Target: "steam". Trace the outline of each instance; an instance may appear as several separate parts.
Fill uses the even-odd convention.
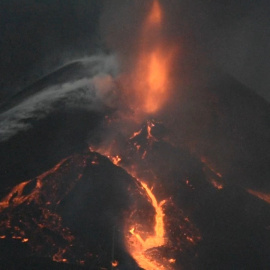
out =
[[[60,109],[61,108],[73,108],[82,109],[88,111],[102,111],[106,107],[112,107],[116,106],[116,99],[117,93],[114,78],[118,73],[119,70],[116,57],[112,55],[99,55],[77,60],[76,62],[81,64],[88,71],[86,76],[78,79],[66,78],[66,82],[57,84],[51,85],[42,89],[36,89],[36,93],[27,98],[18,101],[16,105],[4,112],[0,116],[0,141],[6,140],[20,131],[30,129],[31,125],[30,121],[42,119],[52,112]],[[72,64],[73,62],[65,64],[65,66]],[[75,69],[73,73],[77,73]]]

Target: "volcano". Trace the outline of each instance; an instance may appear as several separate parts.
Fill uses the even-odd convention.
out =
[[[135,35],[132,55],[125,63],[123,55],[102,54],[78,60],[65,65],[3,102],[0,108],[0,156],[1,160],[0,225],[0,269],[142,269],[149,270],[168,269],[269,269],[270,239],[270,199],[269,172],[270,152],[270,106],[266,101],[228,75],[209,65],[188,68],[185,64],[191,63],[196,56],[189,59],[188,50],[167,34],[166,16],[158,0],[154,0],[145,8],[149,9]],[[184,68],[178,66],[181,59]],[[188,56],[184,59],[185,49]]]
[[[269,159],[269,104],[229,76],[225,75],[207,88],[187,93],[181,102],[185,104],[173,119],[161,122],[151,118],[137,126],[138,130],[126,137],[120,134],[114,139],[109,153],[102,148],[103,142],[99,136],[110,127],[110,119],[115,110],[104,105],[102,109],[71,106],[65,98],[57,102],[54,108],[41,118],[34,116],[20,121],[32,125],[1,142],[1,165],[0,240],[2,269],[27,269],[35,267],[45,269],[140,269],[139,257],[143,255],[148,260],[169,269],[267,269],[269,263],[269,231],[270,217],[268,193]],[[73,80],[80,80],[76,74],[93,76],[88,67],[78,62],[61,69],[28,88],[2,107],[2,119],[12,110],[55,84],[64,83],[74,74]],[[164,231],[161,245],[152,244],[142,249],[148,238],[155,234],[159,206]],[[171,140],[170,133],[176,134]]]

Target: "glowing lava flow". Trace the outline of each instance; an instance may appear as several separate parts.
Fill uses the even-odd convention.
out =
[[[165,44],[162,32],[163,13],[160,5],[158,1],[154,0],[150,12],[143,25],[143,30],[140,37],[141,42],[139,52],[138,60],[135,73],[133,77],[134,80],[133,85],[136,90],[138,103],[136,107],[147,113],[153,113],[158,111],[166,100],[168,94],[169,82],[169,69],[172,56],[175,50],[170,46],[165,46]]]
[[[145,182],[139,179],[131,172],[127,169],[128,172],[137,180],[144,192],[147,196],[149,200],[155,211],[155,224],[154,228],[153,233],[146,231],[137,232],[136,225],[130,227],[129,234],[126,238],[126,243],[128,251],[138,264],[141,267],[146,270],[171,269],[168,265],[165,269],[164,264],[161,259],[156,256],[151,255],[147,254],[147,252],[159,247],[166,245],[166,237],[164,225],[164,217],[163,206],[166,201],[166,199],[158,203],[156,197],[151,189],[147,185]],[[119,166],[119,161],[121,161],[119,156],[114,157],[109,155],[107,155],[110,160],[116,165]],[[144,234],[144,237],[140,236]]]
[[[134,226],[129,232],[137,239],[129,239],[128,244],[128,248],[131,255],[135,259],[139,266],[145,269],[149,270],[160,269],[164,269],[164,266],[156,260],[151,259],[147,257],[146,251],[162,246],[167,243],[166,242],[164,225],[164,221],[163,219],[164,215],[162,207],[166,200],[164,200],[158,203],[156,198],[152,191],[148,188],[147,184],[137,179],[141,184],[143,188],[146,192],[149,198],[151,203],[155,210],[155,223],[154,234],[147,237],[144,241],[140,234],[136,232]]]

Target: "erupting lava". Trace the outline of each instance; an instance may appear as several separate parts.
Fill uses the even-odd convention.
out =
[[[170,64],[174,49],[165,46],[162,30],[162,24],[164,15],[158,0],[154,0],[149,14],[143,24],[143,29],[141,33],[140,40],[138,60],[133,78],[133,86],[137,96],[135,105],[140,114],[143,112],[147,114],[154,113],[161,109],[166,100],[168,93]],[[163,217],[164,215],[162,207],[165,202],[164,200],[158,203],[156,197],[146,183],[136,178],[146,193],[155,211],[155,226],[153,235],[147,235],[144,240],[134,226],[129,231],[133,239],[129,239],[128,244],[129,251],[132,256],[143,269],[160,269],[164,267],[157,262],[147,258],[146,251],[164,245],[166,241],[165,236],[164,222]],[[148,122],[147,130],[148,134],[147,139],[151,140],[151,127]],[[141,132],[135,133],[131,138],[133,138]]]
[[[143,30],[140,37],[139,54],[135,72],[135,76],[133,76],[133,86],[137,95],[137,104],[134,105],[145,113],[154,113],[158,111],[166,101],[169,89],[169,76],[171,60],[175,50],[164,41],[162,30],[163,14],[159,2],[156,0],[153,3],[151,10],[143,25]]]
[[[136,177],[136,173],[132,172],[127,168],[124,168],[128,173],[134,177],[141,187],[143,192],[147,195],[148,199],[155,211],[155,225],[153,229],[154,233],[146,232],[148,231],[137,232],[137,223],[129,230],[129,234],[126,238],[126,242],[127,248],[132,257],[133,257],[141,268],[148,270],[153,270],[164,269],[164,267],[156,256],[147,256],[147,251],[151,251],[151,249],[157,248],[162,246],[166,244],[166,238],[164,224],[164,215],[163,206],[166,201],[165,199],[158,203],[157,199],[152,190],[148,186],[145,182]],[[121,159],[118,155],[114,157],[105,152],[101,154],[106,155],[116,166],[120,166],[119,163]],[[150,133],[148,129],[148,137]],[[143,227],[144,224],[139,224]],[[143,238],[141,234],[145,235]],[[103,152],[101,149],[99,152]],[[128,222],[132,222],[129,219]],[[148,139],[152,138],[147,137]]]
[[[126,226],[125,239],[126,247],[129,253],[135,260],[140,267],[147,270],[169,269],[173,269],[172,264],[175,264],[175,259],[166,257],[161,250],[165,248],[166,250],[169,240],[167,237],[167,231],[165,227],[165,221],[164,219],[166,215],[165,210],[167,200],[162,200],[159,202],[153,191],[139,175],[140,168],[137,168],[137,164],[135,160],[132,161],[132,165],[125,166],[122,162],[122,158],[118,155],[114,156],[111,154],[112,146],[107,149],[102,148],[96,151],[109,158],[111,162],[127,171],[134,179],[137,182],[140,189],[140,193],[144,195],[150,203],[154,211],[153,221],[151,216],[147,217],[147,219],[141,220],[136,216],[140,211],[144,211],[144,209],[140,209],[136,206],[135,210],[131,214],[126,220]],[[129,138],[130,142],[135,139],[141,136],[145,136],[148,147],[152,147],[153,143],[158,141],[151,133],[153,127],[155,127],[155,123],[149,120],[148,120],[143,128],[136,132]],[[141,160],[144,160],[147,150],[143,150],[141,155],[138,153]],[[136,146],[142,147],[140,145],[135,143],[135,149],[139,150]],[[130,144],[134,146],[134,142]]]
[[[156,261],[150,260],[145,252],[148,250],[162,246],[166,243],[163,217],[164,215],[163,211],[162,206],[165,202],[164,200],[158,203],[156,198],[152,191],[149,188],[146,183],[138,180],[141,184],[143,188],[146,192],[156,213],[155,216],[155,223],[154,234],[146,237],[145,241],[138,232],[136,232],[134,226],[129,232],[137,239],[133,239],[127,244],[131,245],[128,248],[131,255],[142,268],[151,270],[152,269],[162,269],[163,267]]]

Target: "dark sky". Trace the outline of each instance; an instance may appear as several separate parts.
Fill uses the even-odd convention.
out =
[[[124,28],[136,27],[136,18],[140,18],[138,7],[145,8],[145,0],[117,0],[111,1],[99,0],[2,0],[0,4],[0,88],[0,100],[17,91],[69,60],[78,58],[92,53],[104,44],[104,29],[100,32],[100,25],[115,25],[110,30],[112,34]],[[203,53],[207,54],[214,63],[266,98],[270,101],[270,92],[268,88],[270,84],[270,77],[268,73],[270,69],[270,8],[269,1],[263,0],[196,0],[192,1],[186,0],[173,0],[169,1],[161,0],[165,8],[174,20],[174,30],[186,28],[195,39]],[[137,7],[130,15],[122,17],[125,6]],[[104,11],[108,13],[109,8],[112,15],[107,20]]]

